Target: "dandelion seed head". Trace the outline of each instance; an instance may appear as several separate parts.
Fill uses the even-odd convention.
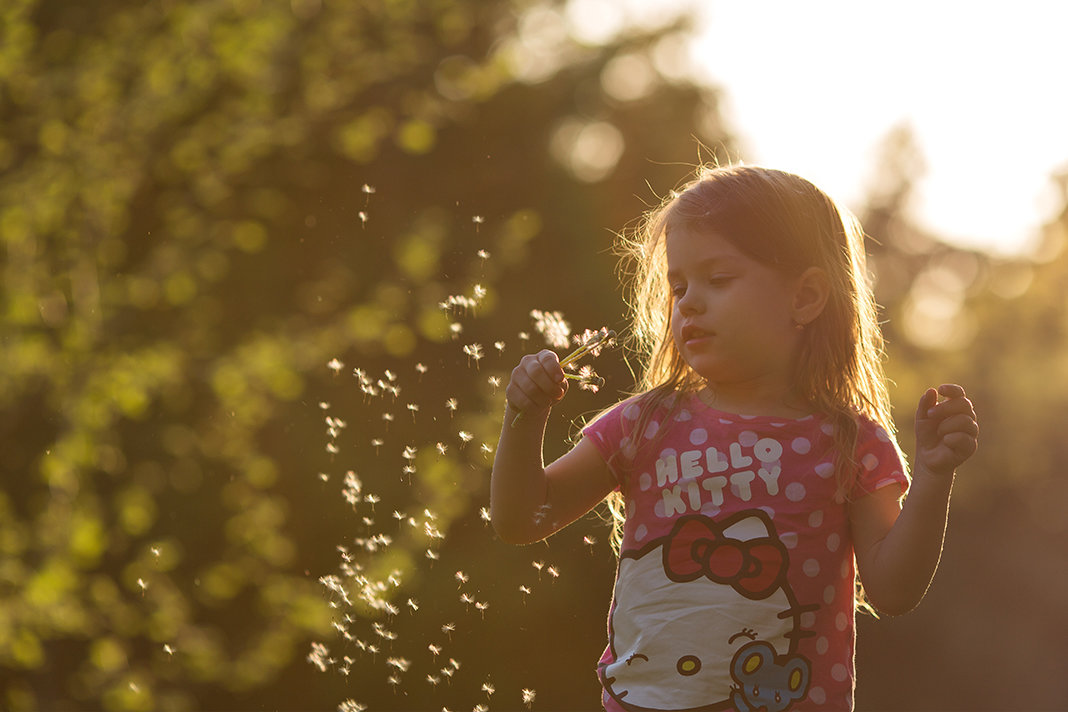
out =
[[[530,314],[535,322],[535,330],[541,334],[548,345],[557,348],[567,348],[570,343],[571,330],[569,325],[560,312],[548,312],[535,309]]]

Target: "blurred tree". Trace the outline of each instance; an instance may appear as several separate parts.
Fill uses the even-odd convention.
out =
[[[610,233],[642,209],[635,185],[665,193],[698,156],[696,138],[720,154],[732,145],[718,121],[716,94],[687,80],[672,59],[682,24],[629,30],[601,44],[575,41],[562,4],[462,0],[332,3],[309,0],[70,3],[18,0],[0,9],[0,319],[0,439],[4,489],[0,496],[0,705],[7,709],[189,709],[332,706],[339,690],[309,688],[303,655],[339,621],[316,578],[336,567],[334,545],[349,540],[358,521],[340,495],[345,471],[374,471],[379,489],[427,508],[421,523],[444,533],[461,526],[460,542],[488,536],[476,521],[488,469],[486,452],[451,441],[437,464],[412,458],[406,479],[398,447],[387,470],[368,441],[372,422],[346,423],[339,414],[364,402],[352,366],[375,376],[401,366],[410,379],[416,362],[447,373],[426,382],[426,398],[436,406],[459,390],[465,399],[462,426],[475,442],[494,442],[499,399],[477,369],[467,368],[451,325],[463,321],[441,302],[484,284],[478,308],[486,341],[528,327],[531,307],[565,309],[575,324],[613,323],[621,310],[606,249]],[[400,536],[368,568],[414,567],[427,542]],[[345,615],[381,615],[355,607]],[[424,454],[434,443],[412,440]]]
[[[1068,621],[1059,603],[1068,591],[1068,519],[1060,511],[1068,493],[1060,468],[1068,455],[1058,429],[1068,416],[1068,343],[1064,310],[1068,272],[1068,195],[1062,194],[1060,215],[1045,225],[1034,253],[999,257],[947,244],[916,226],[907,199],[921,172],[923,159],[905,127],[891,133],[861,221],[867,230],[878,299],[884,308],[888,361],[902,446],[911,451],[915,403],[924,388],[948,381],[963,383],[975,405],[981,426],[979,451],[958,474],[942,565],[929,594],[917,611],[894,621],[862,620],[858,651],[858,707],[876,709],[947,710],[1059,709],[1068,705],[1068,687],[1056,670],[1068,656]]]

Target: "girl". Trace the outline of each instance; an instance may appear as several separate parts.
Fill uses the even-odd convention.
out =
[[[976,449],[978,429],[972,406],[961,387],[947,384],[922,394],[916,416],[916,450],[911,485],[895,439],[881,363],[882,345],[873,297],[865,275],[862,232],[856,220],[811,183],[787,172],[738,166],[701,170],[694,181],[651,213],[623,247],[636,263],[628,273],[633,290],[633,330],[643,353],[639,392],[594,421],[574,448],[547,467],[542,464],[542,440],[549,409],[568,389],[557,355],[547,350],[523,358],[510,377],[504,425],[492,472],[491,521],[502,540],[518,544],[539,541],[586,513],[611,493],[617,504],[619,563],[609,619],[609,641],[598,667],[606,710],[720,710],[853,709],[854,608],[867,603],[888,614],[906,613],[924,596],[940,557],[954,472]]]

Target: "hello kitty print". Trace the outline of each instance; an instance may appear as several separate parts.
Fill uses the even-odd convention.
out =
[[[614,711],[732,710],[851,709],[854,683],[853,559],[844,500],[835,497],[831,428],[825,420],[812,416],[798,420],[742,416],[716,411],[693,396],[672,412],[668,406],[655,416],[639,444],[632,439],[639,411],[635,401],[624,402],[585,429],[616,475],[627,504],[627,519],[609,622],[609,642],[599,666],[605,709]],[[856,496],[888,485],[903,490],[908,484],[897,450],[879,426],[863,421],[856,456],[861,467]]]

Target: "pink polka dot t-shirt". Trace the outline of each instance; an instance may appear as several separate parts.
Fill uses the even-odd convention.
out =
[[[796,420],[718,412],[691,395],[673,410],[667,405],[654,414],[643,434],[635,434],[640,409],[633,399],[620,404],[583,430],[611,467],[626,502],[626,522],[609,621],[609,642],[598,667],[608,712],[658,710],[852,710],[854,683],[854,561],[845,502],[835,494],[832,425],[817,415]],[[862,417],[856,454],[859,470],[853,498],[889,485],[904,491],[908,483],[898,451],[884,429]]]

